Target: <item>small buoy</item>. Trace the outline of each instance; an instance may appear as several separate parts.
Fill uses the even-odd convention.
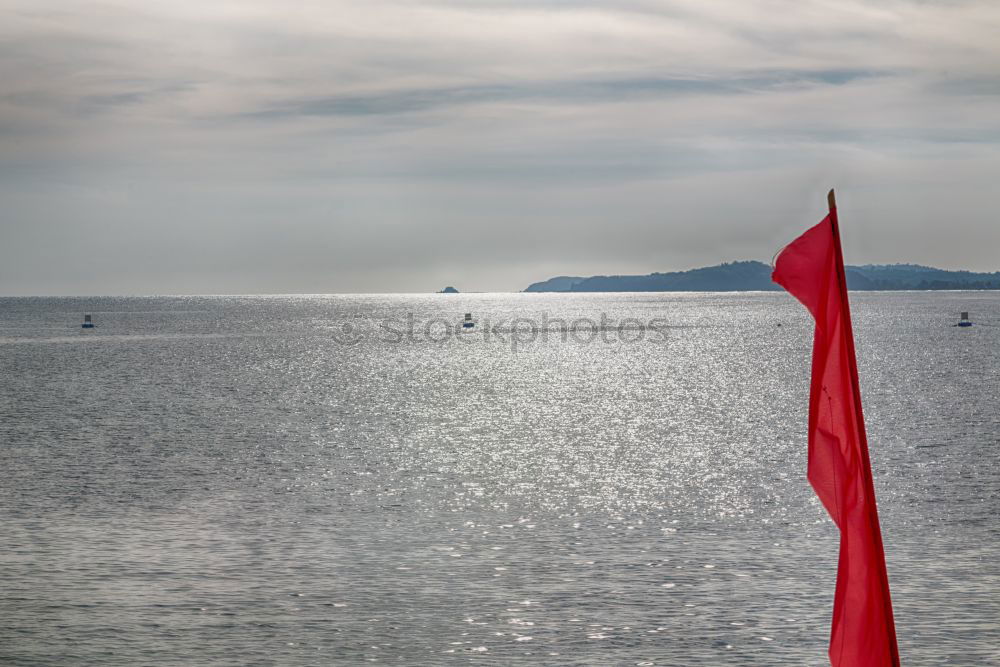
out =
[[[84,321],[82,324],[82,328],[88,329],[90,328],[94,328],[94,325],[92,321],[92,316],[89,314],[84,314]]]
[[[466,313],[463,324],[462,323],[463,328],[472,328],[476,325],[472,320],[472,313]]]
[[[962,327],[971,327],[972,323],[969,319],[969,313],[966,311],[961,312],[960,320],[957,326]]]

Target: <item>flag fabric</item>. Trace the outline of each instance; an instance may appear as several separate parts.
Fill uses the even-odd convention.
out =
[[[831,190],[829,216],[783,249],[777,258],[772,278],[807,307],[815,320],[808,430],[808,480],[840,531],[840,551],[829,654],[833,667],[866,667],[899,666],[899,660],[891,603],[862,411],[853,338],[836,209]]]

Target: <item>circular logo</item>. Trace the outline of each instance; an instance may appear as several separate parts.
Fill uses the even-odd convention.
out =
[[[339,344],[350,345],[357,344],[360,340],[360,332],[357,326],[352,322],[344,322],[335,325],[332,332],[332,336],[335,342]]]

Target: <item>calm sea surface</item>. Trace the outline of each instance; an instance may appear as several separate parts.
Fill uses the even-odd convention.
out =
[[[837,534],[805,480],[805,431],[812,324],[803,307],[777,294],[438,295],[0,299],[0,663],[27,665],[451,665],[824,665],[837,560]],[[970,292],[853,294],[860,372],[902,657],[905,665],[1000,665],[1000,295]],[[979,324],[967,330],[951,326],[966,309]],[[470,333],[456,327],[466,311],[478,322]],[[96,330],[80,329],[83,313],[93,313]]]

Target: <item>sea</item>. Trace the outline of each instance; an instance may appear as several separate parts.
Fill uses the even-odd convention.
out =
[[[807,404],[813,324],[804,308],[785,293],[521,294],[190,296],[0,299],[0,663],[15,665],[713,665],[826,665],[839,536],[805,479]],[[986,292],[852,292],[861,387],[903,665],[1000,665],[1000,294]],[[956,328],[961,311],[969,311],[973,327]]]

